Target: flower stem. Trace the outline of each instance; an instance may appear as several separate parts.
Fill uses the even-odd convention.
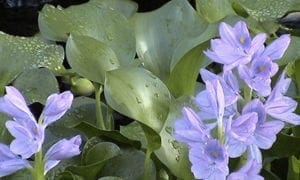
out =
[[[114,126],[114,122],[112,117],[113,109],[109,106],[107,106],[106,121],[106,126],[108,130],[113,130]]]
[[[44,173],[44,164],[42,150],[41,150],[35,154],[34,168],[33,171],[33,180],[45,180]]]
[[[148,180],[149,178],[149,170],[150,158],[152,151],[148,148],[147,148],[145,156],[144,165],[144,180]]]
[[[223,121],[222,123],[223,119],[222,117],[218,117],[217,124],[218,122],[217,127],[217,133],[220,144],[223,144],[224,143],[223,132]]]
[[[101,129],[104,130],[106,129],[105,126],[104,122],[103,117],[101,106],[101,95],[103,91],[103,86],[98,84],[93,85],[95,86],[95,92],[96,104],[95,102],[96,106],[96,126]]]
[[[243,91],[244,89],[244,98],[246,104],[248,102],[251,101],[252,97],[252,89],[247,87],[244,87]]]

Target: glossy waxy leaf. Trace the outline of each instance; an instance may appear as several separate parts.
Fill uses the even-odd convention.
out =
[[[207,42],[205,42],[195,47],[186,54],[175,64],[173,69],[172,69],[170,77],[167,81],[167,85],[171,92],[174,97],[179,97],[185,94],[188,95],[192,95],[194,92],[197,78],[199,73],[199,69],[208,65],[211,61],[204,55],[203,50],[204,50],[209,47]]]
[[[148,126],[157,132],[161,129],[169,111],[170,101],[170,94],[167,88],[161,80],[145,69],[132,67],[126,67],[107,72],[104,91],[105,97],[108,103],[112,108],[121,113],[144,124]]]
[[[156,149],[155,154],[161,162],[167,166],[173,174],[182,179],[193,179],[193,175],[191,173],[190,168],[190,164],[188,158],[188,152],[186,147],[182,144],[176,141],[173,137],[173,125],[176,119],[180,118],[181,116],[181,109],[183,102],[189,101],[185,98],[187,97],[183,97],[181,98],[180,98],[176,101],[172,101],[172,105],[167,119],[159,135],[160,135],[161,139],[161,146],[157,151]]]
[[[242,0],[236,1],[235,2],[240,4],[247,12],[247,13],[258,21],[275,20],[278,18],[282,17],[289,9],[292,5],[291,1],[287,0],[271,0],[273,1],[265,0],[253,0],[255,1]]]
[[[103,84],[105,79],[105,72],[111,70],[115,69],[119,66],[119,62],[113,50],[105,44],[91,37],[74,35],[69,37],[67,42],[66,49],[66,53],[68,61],[73,70],[80,75],[89,79],[96,82]]]
[[[19,75],[13,83],[13,86],[20,90],[22,94],[23,94],[25,98],[27,103],[31,104],[35,102],[40,102],[38,103],[44,104],[48,96],[53,93],[58,93],[59,91],[58,84],[56,79],[54,75],[49,69],[45,68],[40,68],[42,69],[34,69],[25,71]]]
[[[89,36],[98,40],[110,47],[116,54],[122,66],[123,65],[127,65],[134,59],[135,53],[135,43],[134,34],[126,17],[112,9],[102,5],[102,2],[97,3],[95,1],[73,6],[63,9],[60,7],[55,8],[53,5],[45,5],[39,15],[39,27],[42,35],[48,39],[55,41],[66,41],[69,35],[82,35]]]
[[[170,70],[170,65],[172,60],[172,56],[177,45],[184,39],[199,36],[203,32],[204,32],[208,25],[205,20],[201,19],[195,10],[190,5],[186,0],[173,0],[166,4],[162,7],[154,11],[146,13],[137,13],[134,17],[137,49],[137,53],[145,68],[149,70],[164,81],[169,76]]]
[[[71,128],[75,127],[76,126],[82,122],[86,122],[95,125],[96,123],[95,104],[95,99],[90,98],[86,97],[75,97],[73,101],[71,107],[62,118],[58,121],[55,123],[57,124]],[[104,104],[102,104],[102,109],[104,113],[106,110],[106,108]]]
[[[120,133],[128,138],[133,140],[140,141],[143,149],[146,149],[147,147],[147,139],[145,133],[142,128],[140,124],[137,122],[135,121],[125,126],[121,126],[120,129]]]
[[[111,9],[121,13],[126,17],[128,18],[134,15],[136,12],[138,8],[138,4],[133,1],[129,0],[90,0],[90,2],[94,2],[98,5],[101,5],[107,8],[111,8]]]
[[[121,178],[125,180],[138,180],[143,179],[144,175],[144,162],[145,154],[141,151],[132,148],[124,147],[125,148],[121,148],[121,153],[117,156],[108,161],[102,169],[99,175],[102,177],[105,176],[116,176]],[[156,174],[155,167],[152,161],[151,160],[149,164],[150,170],[148,176],[147,176],[149,180],[155,180],[156,178]]]
[[[62,63],[64,58],[64,52],[62,47],[54,44],[48,44],[43,41],[38,37],[23,37],[13,36],[0,32],[0,64],[1,62],[0,71],[0,86],[4,86],[13,80],[18,74],[27,69],[30,69],[42,67],[46,67],[54,71],[58,71],[63,69]]]
[[[71,166],[67,168],[67,170],[72,172],[72,173],[82,177],[86,179],[96,179],[97,175],[107,160],[108,160],[116,156],[120,153],[120,150],[118,146],[112,143],[108,142],[99,142],[93,146],[85,149],[88,152],[84,152],[85,156],[83,158],[83,162],[86,164],[79,166]]]
[[[231,3],[227,0],[196,0],[196,7],[199,14],[209,22],[215,22],[220,20],[225,17],[225,16],[230,14],[234,14],[234,12],[232,8],[231,7]]]

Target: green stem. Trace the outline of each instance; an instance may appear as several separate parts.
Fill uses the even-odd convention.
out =
[[[96,126],[101,129],[104,130],[106,129],[105,126],[104,122],[103,117],[101,106],[101,94],[103,91],[103,86],[101,85],[95,85],[95,92],[96,104],[95,102],[96,106]],[[97,87],[98,86],[100,87]]]
[[[114,122],[113,124],[112,113],[113,111],[111,107],[109,106],[107,106],[106,120],[107,124],[106,122],[107,126],[107,129],[112,130],[113,130],[114,127],[113,126]]]
[[[144,180],[148,180],[149,178],[149,170],[150,158],[152,151],[148,148],[147,148],[145,156],[144,165]]]
[[[223,121],[222,123],[223,119],[222,117],[219,117],[217,121],[218,121],[217,124],[218,122],[217,126],[217,130],[218,138],[220,142],[220,144],[223,144],[224,143],[223,132]]]
[[[41,150],[35,154],[34,168],[33,171],[33,180],[45,180],[44,173],[44,164],[42,150]]]
[[[244,90],[244,98],[246,104],[248,102],[251,101],[252,97],[252,89],[245,86],[243,90]]]

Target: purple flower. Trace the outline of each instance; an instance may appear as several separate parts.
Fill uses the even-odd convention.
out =
[[[210,106],[212,109],[217,119],[223,118],[224,114],[225,106],[225,99],[223,89],[219,81],[215,79],[215,80],[210,81],[206,81],[206,87],[207,95]]]
[[[252,160],[248,160],[246,164],[243,166],[237,171],[230,174],[227,178],[227,180],[249,180],[247,179],[256,180],[261,180],[265,179],[263,177],[259,175],[259,173],[262,167],[263,166],[254,159],[250,159]]]
[[[264,105],[265,110],[267,114],[274,118],[291,124],[298,125],[300,124],[300,116],[294,113],[293,113],[296,109],[297,105],[296,101],[289,97],[284,96],[288,88],[291,81],[289,78],[285,78],[285,72],[283,72]]]
[[[286,34],[281,36],[275,40],[269,45],[264,49],[264,47],[260,48],[260,50],[256,52],[255,56],[257,57],[260,56],[264,57],[268,57],[272,60],[277,60],[281,58],[288,47],[291,39],[290,40],[290,35]]]
[[[205,125],[200,118],[191,108],[185,107],[182,110],[182,118],[178,120],[175,121],[174,126],[174,133],[173,137],[178,141],[185,143],[188,145],[190,145],[193,143],[205,142],[208,138],[210,136],[209,134],[209,130]]]
[[[8,146],[0,143],[0,177],[6,176],[11,174],[17,171],[26,167],[30,167],[30,164],[26,161],[28,160],[24,160],[19,157],[12,152],[10,150]]]
[[[231,71],[227,71],[223,73],[223,77],[217,75],[212,73],[207,70],[202,68],[200,71],[201,76],[204,82],[210,81],[217,80],[219,81],[223,89],[225,100],[225,105],[227,106],[232,104],[236,102],[238,98],[239,94],[239,87],[238,82],[236,78]]]
[[[51,169],[55,166],[60,162],[60,160],[66,159],[80,154],[80,150],[79,148],[81,144],[81,137],[78,135],[69,140],[65,139],[63,139],[59,141],[50,147],[50,149],[46,152],[45,157],[44,159],[46,160],[45,167],[45,174]]]
[[[191,169],[196,179],[214,180],[218,179],[223,180],[221,179],[226,180],[225,179],[229,172],[228,163],[228,157],[227,153],[224,148],[219,144],[218,140],[214,140],[210,139],[205,144],[201,144],[197,145],[195,143],[190,150],[189,153],[189,159],[191,163],[192,164]]]
[[[257,154],[259,150],[258,148],[264,149],[268,149],[272,146],[276,139],[276,134],[284,127],[284,123],[276,120],[272,120],[266,121],[266,113],[264,109],[263,105],[258,99],[254,99],[245,105],[242,111],[242,115],[237,118],[236,120],[228,122],[226,144],[228,149],[228,153],[230,157],[237,157],[244,153],[247,148],[251,151],[253,150],[252,154],[256,157],[258,162],[262,161],[261,160],[261,156]]]
[[[220,24],[219,29],[220,39],[215,39],[211,40],[211,49],[204,52],[208,57],[214,61],[224,65],[224,71],[232,69],[239,65],[246,64],[251,61],[253,54],[260,49],[263,48],[263,44],[266,38],[266,34],[261,33],[257,35],[251,41],[251,38],[245,22],[239,21],[232,27],[227,24],[223,22]]]
[[[6,123],[6,127],[11,134],[15,139],[11,142],[10,147],[11,151],[16,154],[21,155],[23,159],[26,159],[30,157],[41,149],[43,141],[44,141],[44,130],[42,126],[33,121],[30,121],[15,119],[15,121],[7,121]]]
[[[253,134],[253,144],[257,145],[259,148],[263,149],[267,149],[271,148],[271,147],[276,140],[276,134],[280,132],[280,130],[284,127],[284,123],[280,121],[274,120],[265,121],[266,119],[266,113],[262,103],[258,99],[254,99],[247,104],[246,105],[243,109],[242,113],[256,112],[258,116],[258,120],[255,131]]]
[[[46,126],[52,123],[63,116],[65,113],[71,106],[73,100],[73,96],[71,92],[69,91],[65,91],[65,92],[58,94],[53,94],[48,97],[46,102],[45,107],[43,110],[42,115],[44,119],[43,121],[43,125]]]
[[[240,116],[236,119],[232,121],[230,117],[227,122],[226,134],[225,145],[226,145],[229,157],[231,157],[235,158],[241,156],[246,150],[248,145],[252,144],[252,136],[255,130],[258,117],[257,118],[257,113],[252,112],[254,113],[247,113]]]
[[[35,119],[33,115],[30,111],[26,104],[25,100],[19,91],[15,88],[11,86],[7,86],[5,87],[6,91],[6,95],[5,96],[0,98],[0,112],[4,113],[12,117],[29,120],[35,121]]]
[[[240,78],[243,79],[250,88],[253,89],[259,94],[264,97],[269,95],[271,91],[271,78],[278,70],[278,66],[275,62],[274,64],[269,57],[265,56],[266,57],[261,57],[254,59],[251,63],[251,65],[249,69],[246,65],[242,65],[238,67]]]
[[[47,125],[55,121],[63,115],[70,107],[73,99],[73,95],[69,91],[59,94],[53,94],[48,97],[44,110],[41,116],[45,119],[39,125],[27,106],[25,101],[23,97],[19,91],[15,88],[11,86],[6,87],[7,94],[0,99],[0,111],[5,113],[13,117],[13,121],[6,122],[6,126],[8,130],[15,138],[12,142],[10,146],[11,151],[16,154],[21,155],[24,159],[28,158],[40,150],[44,140],[44,131]]]

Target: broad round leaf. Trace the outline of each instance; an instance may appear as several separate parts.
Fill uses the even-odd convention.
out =
[[[267,0],[256,0],[252,1],[244,0],[235,0],[234,2],[238,3],[246,10],[248,14],[258,21],[275,20],[278,18],[282,17],[289,9],[292,5],[291,1],[287,0],[271,0],[273,1]]]
[[[150,72],[144,69],[140,68],[130,67],[126,67],[107,72],[104,91],[107,102],[113,109],[146,125],[158,132],[160,131],[167,116],[169,111],[170,101],[170,94],[167,88],[161,80],[160,80]]]
[[[173,0],[157,10],[147,13],[138,13],[134,16],[137,47],[137,53],[139,57],[144,64],[145,67],[157,76],[164,80],[169,76],[172,56],[177,45],[184,39],[199,36],[203,32],[204,32],[208,24],[205,20],[200,17],[187,1],[183,0]]]
[[[86,36],[71,35],[68,39],[66,47],[66,53],[68,61],[73,70],[80,75],[89,79],[96,82],[103,84],[105,79],[105,72],[111,70],[115,69],[119,66],[119,62],[113,50],[103,43],[93,38]]]
[[[116,11],[102,5],[101,0],[97,3],[95,1],[73,6],[63,9],[60,7],[55,8],[53,5],[45,5],[39,15],[38,21],[41,34],[48,39],[56,41],[66,41],[69,34],[76,35],[83,35],[92,37],[102,42],[114,50],[122,66],[123,65],[127,65],[134,59],[135,53],[135,41],[133,31],[126,17]]]
[[[133,1],[129,0],[90,0],[90,2],[94,2],[98,4],[98,5],[101,4],[101,5],[107,7],[105,8],[110,8],[117,11],[118,12],[122,13],[124,16],[128,18],[134,15],[136,12],[138,8],[138,4]]]
[[[0,71],[0,86],[5,86],[14,79],[17,75],[23,71],[28,69],[32,69],[42,67],[46,67],[54,71],[58,71],[63,69],[62,63],[64,58],[64,51],[62,47],[54,44],[48,44],[43,41],[38,37],[23,37],[13,36],[0,32],[0,64],[1,62]]]
[[[58,93],[59,91],[58,84],[56,79],[54,75],[49,69],[45,68],[40,68],[42,69],[34,69],[26,71],[20,74],[13,83],[14,86],[19,89],[24,96],[27,102],[30,104],[37,102],[44,104],[48,96],[52,94],[53,93]]]
[[[230,0],[196,0],[196,7],[199,14],[209,22],[215,22],[220,20],[226,16],[227,15],[231,14],[235,14],[232,8],[231,7],[231,3],[228,1]]]

